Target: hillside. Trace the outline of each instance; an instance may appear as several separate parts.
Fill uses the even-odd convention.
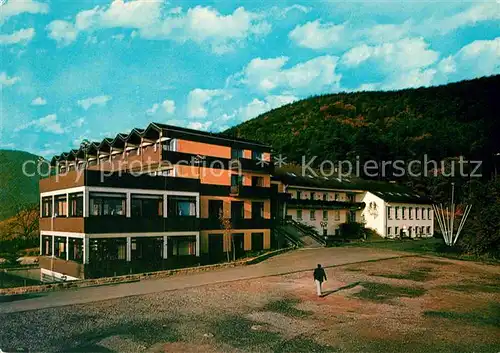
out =
[[[429,159],[441,160],[445,158],[463,155],[473,160],[484,160],[485,174],[492,172],[492,154],[500,152],[500,106],[498,97],[500,93],[500,77],[499,75],[434,87],[385,92],[361,92],[330,94],[308,98],[270,111],[230,129],[223,133],[233,136],[260,140],[273,146],[275,152],[285,154],[289,161],[300,162],[303,155],[318,156],[318,162],[325,159],[334,160],[354,159],[357,155],[362,160],[399,160],[422,159],[425,153]]]
[[[0,221],[14,215],[16,211],[16,206],[32,203],[38,203],[39,197],[39,188],[38,188],[39,174],[32,177],[23,174],[23,163],[27,161],[37,161],[39,157],[28,152],[8,150],[0,150]],[[32,164],[25,169],[29,174],[36,173],[36,167]]]

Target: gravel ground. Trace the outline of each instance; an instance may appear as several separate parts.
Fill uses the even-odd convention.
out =
[[[326,296],[317,299],[311,273],[302,273],[192,288],[187,290],[158,293],[77,305],[0,315],[0,347],[3,351],[23,349],[38,352],[384,352],[500,352],[500,332],[498,321],[488,319],[500,301],[499,284],[499,267],[450,260],[440,261],[421,258],[403,258],[327,269],[329,280],[325,285]],[[456,314],[444,318],[440,311]]]

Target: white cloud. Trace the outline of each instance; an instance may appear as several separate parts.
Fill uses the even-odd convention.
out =
[[[246,66],[242,73],[236,75],[242,77],[241,82],[262,92],[269,92],[279,88],[283,90],[298,90],[307,93],[314,93],[324,89],[338,88],[341,76],[335,73],[338,58],[333,56],[326,55],[317,57],[305,62],[296,64],[290,68],[283,68],[288,61],[288,57],[282,57],[267,59],[255,58]]]
[[[212,126],[213,122],[211,121],[206,121],[204,122],[193,122],[189,123],[187,127],[193,129],[206,131]]]
[[[164,10],[162,1],[141,0],[131,1],[115,0],[108,6],[97,6],[89,10],[82,11],[76,15],[74,23],[58,20],[51,22],[47,28],[49,32],[49,37],[64,45],[73,42],[80,31],[93,31],[108,28],[121,28],[134,29],[133,36],[140,36],[145,39],[158,40],[167,39],[181,42],[192,41],[200,44],[206,42],[215,53],[222,53],[232,50],[235,45],[239,45],[250,36],[261,36],[267,34],[270,30],[270,26],[265,20],[263,15],[247,11],[241,6],[232,13],[225,16],[212,7],[197,6],[184,12],[178,7]]]
[[[196,88],[189,92],[187,100],[187,108],[188,116],[192,118],[205,118],[208,114],[207,108],[206,106],[214,97],[224,95],[224,91],[220,89],[215,89],[213,90]]]
[[[158,103],[154,103],[151,108],[147,109],[146,112],[147,115],[153,115],[158,111],[159,105]]]
[[[443,75],[464,79],[496,74],[500,74],[500,36],[492,40],[477,40],[463,47],[454,55],[444,59],[439,63],[438,68]]]
[[[423,69],[417,68],[390,77],[385,83],[380,86],[381,89],[388,90],[394,90],[406,88],[415,88],[429,86],[433,83],[435,75],[437,71],[436,69]]]
[[[80,128],[82,127],[85,121],[86,120],[82,117],[81,117],[77,119],[71,124],[71,127]]]
[[[0,24],[1,24],[10,17],[12,17],[24,13],[29,13],[33,14],[40,13],[47,13],[49,8],[47,4],[30,0],[10,0],[2,4],[0,14]]]
[[[77,105],[81,106],[84,110],[88,110],[91,106],[96,105],[103,106],[107,104],[107,102],[111,100],[112,98],[111,96],[103,95],[102,96],[98,96],[84,99],[83,100],[79,100],[77,101]]]
[[[387,43],[374,46],[362,45],[351,49],[344,54],[341,62],[348,67],[355,67],[366,61],[369,61],[383,71],[400,71],[419,68],[426,67],[434,63],[439,58],[439,53],[428,48],[430,46],[421,38],[406,38],[393,43]]]
[[[25,28],[7,35],[1,34],[0,35],[0,44],[3,45],[20,44],[18,43],[24,44],[29,43],[27,42],[31,41],[35,34],[35,30],[32,28]]]
[[[21,79],[18,77],[9,77],[5,72],[1,72],[0,75],[0,87],[9,86],[13,85]]]
[[[41,106],[46,105],[47,101],[43,98],[42,97],[38,97],[34,99],[31,103],[31,105],[36,106]]]
[[[78,31],[73,24],[67,21],[59,20],[55,20],[48,24],[46,28],[49,32],[48,37],[58,42],[59,45],[68,45],[74,41],[77,37]]]
[[[263,100],[258,99],[254,98],[250,103],[243,107],[238,109],[238,112],[234,115],[238,115],[240,121],[244,121],[248,120],[268,111],[279,107],[293,102],[299,99],[295,96],[289,95],[276,95],[274,96],[268,96]]]
[[[32,127],[37,131],[43,131],[52,133],[57,134],[61,134],[65,132],[61,125],[57,120],[57,114],[51,114],[36,120],[34,120],[27,123],[21,125],[15,128],[14,131],[21,131]]]
[[[318,20],[314,21],[308,22],[303,25],[297,25],[289,34],[289,38],[299,46],[314,49],[322,49],[331,47],[343,40],[343,37],[345,29],[345,25],[338,25],[330,23],[323,24]]]
[[[168,99],[162,102],[162,106],[164,110],[167,114],[172,114],[174,113],[176,108],[175,103],[173,100],[168,100]]]

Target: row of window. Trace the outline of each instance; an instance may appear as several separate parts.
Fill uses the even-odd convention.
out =
[[[223,214],[223,200],[208,200],[208,210],[209,218],[214,219],[219,219]],[[231,201],[231,219],[244,219],[244,201]],[[253,201],[251,204],[251,211],[252,219],[260,219],[264,218],[264,202],[258,201]]]
[[[417,226],[413,227],[411,226],[407,228],[407,231],[409,236],[414,235],[425,235],[423,234],[430,235],[431,233],[431,227],[429,226],[423,227],[425,226]],[[394,234],[392,232],[392,227],[388,227],[387,230],[388,235],[401,235],[404,234],[404,229],[399,227],[394,227]]]
[[[327,193],[313,192],[309,192],[309,197],[307,197],[307,194],[303,194],[303,192],[297,189],[295,198],[297,199],[312,200],[320,200],[327,201],[331,200],[336,201],[341,201],[341,194],[339,193]],[[349,202],[355,202],[355,197],[356,195],[352,193],[347,193],[346,196],[346,200]]]
[[[52,197],[46,197],[42,198],[42,217],[83,217],[83,193],[74,193],[54,196],[54,210],[52,210]],[[89,193],[89,216],[126,216],[126,194],[118,193]],[[163,195],[149,195],[131,194],[131,217],[163,217]],[[171,217],[176,216],[196,216],[196,197],[186,196],[179,196],[169,195],[167,199],[167,216]]]
[[[231,186],[243,186],[243,176],[238,174],[235,174],[231,175]],[[264,187],[264,177],[260,176],[252,176],[251,179],[251,186]]]
[[[431,220],[432,218],[432,208],[417,207],[413,208],[414,207],[403,207],[395,206],[394,209],[394,215],[395,219],[407,219],[407,217],[411,220],[415,218],[417,220],[421,219],[424,220],[426,219]],[[393,219],[393,214],[392,207],[388,205],[387,210],[388,219]]]
[[[316,210],[309,210],[309,219],[312,220],[316,220]],[[340,211],[335,209],[334,214],[334,221],[340,221]],[[322,213],[322,220],[326,221],[329,219],[327,210],[323,210]],[[300,210],[295,211],[297,212],[297,219],[299,220],[303,220],[303,210],[298,209]]]

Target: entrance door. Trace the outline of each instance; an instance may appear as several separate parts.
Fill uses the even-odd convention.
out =
[[[242,233],[237,233],[232,235],[233,239],[233,243],[234,249],[233,249],[235,256],[236,259],[243,257],[245,252],[244,249],[244,234]]]
[[[209,259],[210,263],[215,263],[220,262],[224,260],[223,239],[223,235],[221,234],[210,234],[208,235],[209,243]]]

